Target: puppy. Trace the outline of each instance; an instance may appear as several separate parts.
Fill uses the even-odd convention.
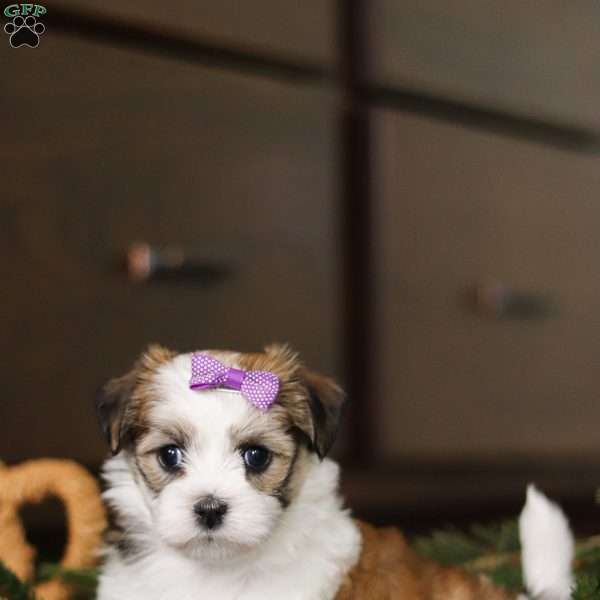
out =
[[[378,530],[353,520],[338,496],[338,466],[326,456],[334,441],[343,400],[342,390],[331,380],[305,369],[294,352],[283,346],[268,346],[263,352],[250,354],[214,351],[180,355],[159,346],[150,346],[127,374],[107,383],[96,404],[100,420],[113,455],[104,465],[103,474],[107,487],[103,497],[112,515],[98,593],[99,600],[476,600],[506,600],[512,597],[485,581],[455,569],[442,568],[416,556],[396,530]],[[538,575],[536,592],[561,600],[568,598],[564,580],[545,587],[544,575]],[[538,504],[528,518],[530,537],[538,543],[547,533],[537,525]],[[560,556],[562,571],[569,557]]]

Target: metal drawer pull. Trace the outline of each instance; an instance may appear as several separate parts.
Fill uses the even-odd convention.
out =
[[[500,282],[486,282],[473,287],[472,299],[475,312],[481,316],[499,319],[537,319],[557,316],[559,311],[556,299],[549,293],[536,291],[515,289]]]
[[[188,251],[181,245],[171,245],[163,247],[152,246],[145,242],[133,242],[126,252],[126,267],[129,279],[137,283],[146,282],[151,280],[181,283],[213,283],[224,279],[231,275],[234,269],[233,262],[214,256],[214,252],[198,250]]]

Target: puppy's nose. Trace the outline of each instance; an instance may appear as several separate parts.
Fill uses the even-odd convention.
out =
[[[214,529],[220,526],[228,509],[228,505],[214,496],[210,495],[203,498],[195,504],[194,509],[199,524],[210,530]]]

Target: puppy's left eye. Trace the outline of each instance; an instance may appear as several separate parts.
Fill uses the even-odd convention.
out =
[[[250,446],[243,449],[242,453],[246,466],[251,470],[257,472],[265,471],[271,459],[271,453],[267,448],[260,446]]]
[[[161,447],[158,451],[158,458],[160,463],[163,468],[169,471],[173,471],[180,467],[183,457],[181,449],[177,446],[172,444]]]

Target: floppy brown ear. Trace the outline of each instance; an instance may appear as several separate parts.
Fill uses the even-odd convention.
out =
[[[136,382],[136,372],[132,371],[121,377],[112,379],[105,384],[97,394],[96,403],[96,410],[102,430],[113,454],[117,454],[121,449],[127,428],[127,410]]]
[[[151,344],[141,355],[128,373],[120,377],[112,379],[102,387],[96,398],[96,409],[103,432],[109,444],[113,454],[117,454],[121,449],[126,438],[132,431],[133,422],[132,397],[137,385],[149,380],[158,367],[172,358],[176,353],[157,344]]]
[[[332,379],[306,369],[301,369],[301,378],[308,392],[308,400],[311,418],[311,431],[309,435],[314,449],[321,460],[328,454],[335,440],[340,422],[345,396],[344,392]]]

